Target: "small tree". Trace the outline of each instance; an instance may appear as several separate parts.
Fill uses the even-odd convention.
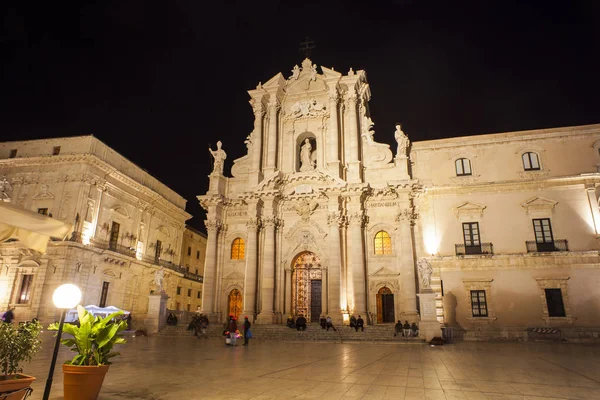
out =
[[[32,321],[16,327],[8,323],[0,323],[0,367],[5,379],[17,379],[17,374],[22,372],[21,364],[25,361],[31,361],[32,357],[41,349],[41,342],[38,337],[42,329],[41,324],[37,321]]]

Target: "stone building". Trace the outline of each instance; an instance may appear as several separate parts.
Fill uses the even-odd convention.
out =
[[[203,311],[222,321],[228,314],[253,316],[257,323],[282,323],[287,315],[303,314],[314,322],[322,314],[329,315],[338,323],[360,313],[368,323],[389,323],[399,319],[426,323],[433,333],[443,322],[470,337],[518,337],[532,327],[555,326],[569,332],[595,330],[600,304],[593,288],[600,278],[598,193],[600,154],[600,125],[476,136],[411,143],[398,123],[395,148],[376,142],[369,107],[370,91],[365,72],[350,70],[346,75],[314,64],[308,58],[286,77],[280,73],[249,92],[254,113],[254,128],[246,139],[247,155],[233,161],[230,178],[222,173],[226,154],[220,141],[216,150],[210,149],[215,162],[207,193],[197,197],[207,212],[207,252],[204,274]]]
[[[140,168],[91,135],[78,137],[8,142],[0,143],[0,175],[3,183],[1,189],[3,199],[35,212],[42,213],[73,224],[75,230],[71,240],[51,242],[43,255],[29,251],[16,242],[0,244],[0,310],[14,305],[16,320],[26,320],[36,317],[45,322],[55,320],[58,314],[51,300],[54,289],[62,283],[73,282],[83,290],[83,305],[115,306],[131,311],[134,325],[140,326],[146,315],[148,306],[148,295],[155,290],[154,274],[162,268],[165,276],[163,286],[167,294],[174,300],[178,287],[191,288],[195,294],[202,289],[202,276],[179,266],[186,219],[191,217],[185,210],[186,200]]]
[[[197,275],[202,276],[204,267],[206,252],[206,234],[196,230],[190,226],[186,226],[183,236],[181,252],[181,266],[185,268],[187,272]],[[196,312],[201,306],[201,301],[202,291],[195,282],[188,282],[187,287],[182,287],[176,292],[176,296],[171,300],[171,309]]]

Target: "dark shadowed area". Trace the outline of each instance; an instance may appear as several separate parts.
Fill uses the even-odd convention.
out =
[[[446,2],[399,0],[385,3],[364,2],[356,3],[331,0],[321,4],[304,2],[254,1],[83,2],[70,4],[61,2],[5,2],[1,7],[0,48],[1,52],[0,137],[1,141],[93,134],[187,198],[192,226],[203,230],[203,214],[194,196],[206,192],[211,164],[207,147],[220,139],[227,154],[226,174],[233,160],[245,154],[244,140],[254,125],[247,91],[281,71],[287,78],[293,66],[304,59],[298,45],[307,35],[317,43],[310,57],[315,63],[346,73],[350,67],[367,71],[372,94],[371,107],[378,142],[393,143],[394,122],[400,121],[412,141],[477,134],[598,123],[600,106],[598,70],[600,35],[600,8],[597,2]]]

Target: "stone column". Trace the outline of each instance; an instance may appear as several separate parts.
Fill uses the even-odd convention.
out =
[[[348,94],[345,100],[346,118],[346,125],[345,125],[347,133],[346,137],[349,142],[347,158],[347,181],[353,183],[360,182],[360,161],[359,132],[358,134],[357,105],[358,99],[354,89],[349,89]]]
[[[328,216],[329,234],[328,247],[329,259],[327,287],[328,287],[328,311],[332,319],[336,324],[340,325],[343,320],[342,309],[340,300],[341,296],[342,282],[342,274],[340,254],[341,254],[340,223],[346,220],[342,218],[339,212],[331,212]]]
[[[275,282],[276,255],[275,250],[275,233],[278,222],[276,217],[263,218],[264,233],[263,252],[263,264],[261,280],[261,309],[256,322],[260,324],[269,324],[273,323],[273,309]]]
[[[365,216],[361,211],[357,211],[349,215],[348,242],[347,250],[348,252],[349,268],[351,272],[352,280],[353,310],[354,314],[360,314],[366,321],[366,281],[364,253],[363,234],[362,230],[365,222]]]
[[[329,121],[330,123],[329,128],[329,132],[327,136],[328,143],[326,144],[328,148],[327,157],[327,166],[330,171],[334,173],[336,177],[341,177],[340,172],[339,136],[338,107],[339,96],[335,87],[329,91],[329,110],[330,116]]]
[[[275,98],[269,105],[269,121],[267,141],[267,154],[266,165],[264,169],[266,173],[272,173],[275,171],[277,151],[277,135],[278,111],[280,106]]]
[[[415,215],[411,206],[402,210],[396,217],[396,221],[399,225],[400,241],[401,245],[399,250],[400,258],[399,257],[401,276],[401,289],[402,295],[400,307],[400,314],[402,319],[414,320],[417,318],[416,297],[415,262],[413,254],[413,247],[412,234],[411,230],[416,218],[416,213]]]
[[[250,178],[252,180],[251,184],[256,184],[261,181],[261,165],[262,149],[263,127],[263,121],[264,111],[261,100],[260,98],[253,103],[254,118],[255,116],[254,125],[254,129],[251,137],[252,145],[252,160]]]
[[[202,314],[208,315],[210,318],[214,316],[215,296],[215,291],[217,275],[217,265],[218,239],[219,229],[221,225],[220,221],[215,219],[209,219],[204,222],[208,233],[204,272],[204,278],[202,296]]]
[[[246,222],[248,235],[246,245],[246,251],[245,255],[246,259],[244,289],[243,302],[244,300],[244,307],[243,314],[249,316],[253,321],[256,315],[256,287],[258,267],[257,257],[258,234],[260,227],[260,220],[257,218],[251,218]]]

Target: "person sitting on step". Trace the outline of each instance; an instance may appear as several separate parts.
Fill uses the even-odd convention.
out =
[[[351,328],[355,328],[356,324],[356,318],[353,314],[350,318],[350,322],[349,327]]]
[[[411,334],[413,337],[417,337],[418,335],[418,327],[414,321],[411,325]]]
[[[327,321],[324,315],[321,315],[320,320],[320,325],[322,329],[326,329],[327,325]]]
[[[403,336],[406,337],[410,337],[410,325],[407,320],[404,324],[403,327]]]
[[[397,333],[402,333],[402,323],[399,319],[395,326],[394,330],[395,328],[394,336],[396,336],[399,334]]]
[[[361,329],[361,331],[364,331],[364,321],[361,316],[360,314],[357,319],[355,327],[355,331],[358,331],[358,329]]]
[[[293,317],[290,315],[287,320],[286,325],[288,327],[294,329],[296,326]]]
[[[296,323],[296,328],[298,331],[302,330],[306,330],[307,326],[307,322],[306,318],[302,315],[301,315],[297,318]]]

